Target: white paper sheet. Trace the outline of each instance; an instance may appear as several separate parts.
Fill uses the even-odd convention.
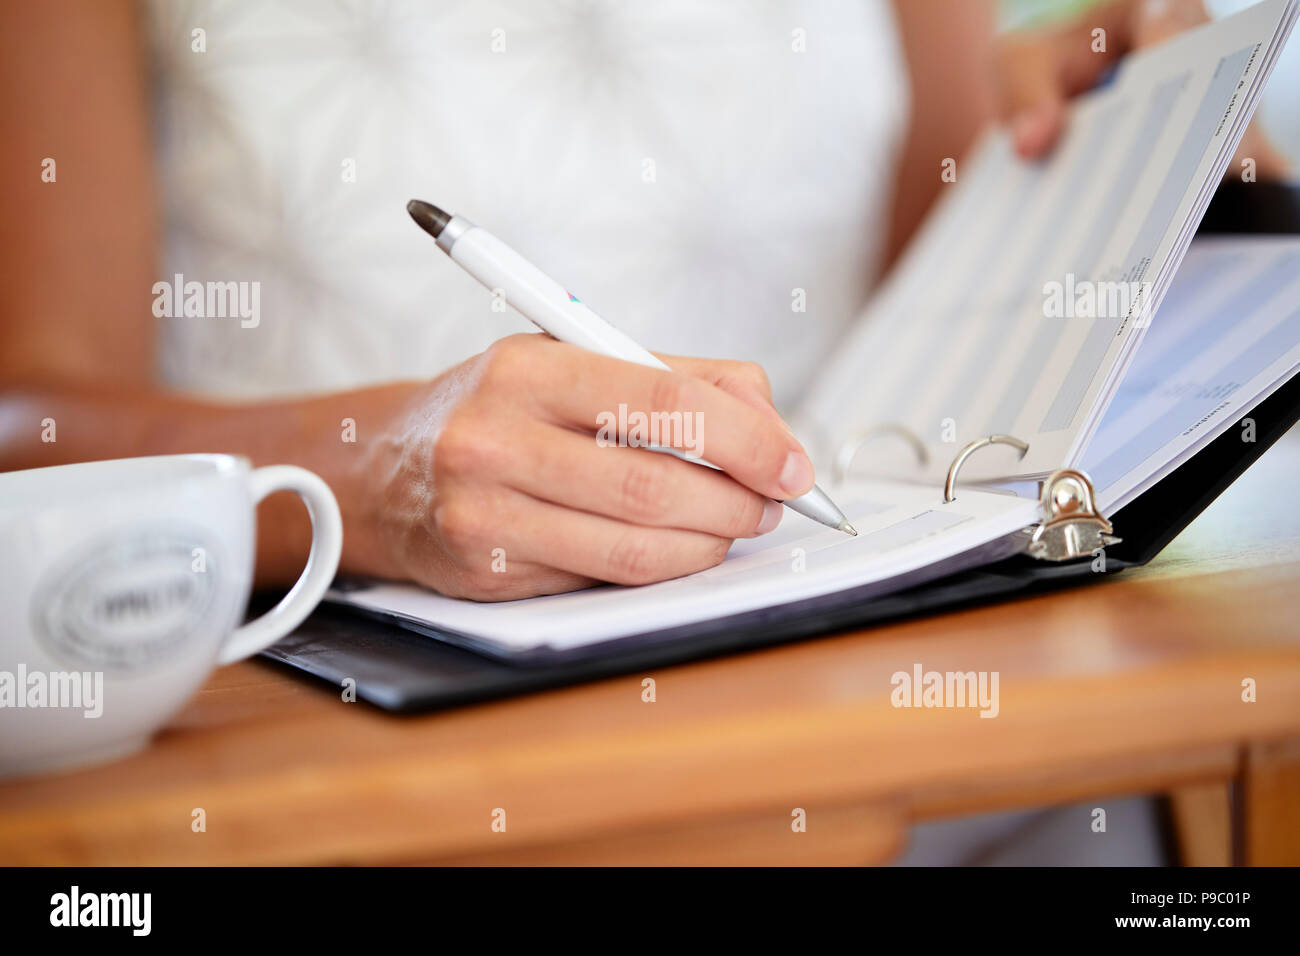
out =
[[[835,488],[833,495],[860,533],[856,538],[817,525],[797,515],[787,513],[777,531],[758,539],[738,541],[720,566],[689,576],[639,588],[609,586],[566,594],[491,604],[451,599],[414,586],[388,584],[330,594],[331,599],[446,629],[450,640],[503,656],[544,648],[562,650],[795,602],[897,577],[993,541],[1037,521],[1038,501],[962,489],[954,502],[942,503],[941,489],[882,480]]]

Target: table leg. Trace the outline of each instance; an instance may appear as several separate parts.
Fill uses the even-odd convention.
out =
[[[1227,866],[1231,864],[1232,852],[1232,830],[1231,785],[1227,780],[1183,786],[1167,793],[1178,850],[1178,862],[1185,866]]]
[[[1300,738],[1247,745],[1244,751],[1235,795],[1235,862],[1255,866],[1300,866]]]

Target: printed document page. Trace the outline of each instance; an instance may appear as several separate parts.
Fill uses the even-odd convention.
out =
[[[1125,59],[1110,85],[1077,101],[1063,139],[1048,160],[1034,164],[1014,158],[1005,133],[990,134],[957,168],[955,180],[828,372],[816,383],[795,424],[820,434],[819,459],[826,462],[842,444],[883,423],[902,423],[929,446],[929,464],[915,473],[939,480],[958,448],[990,433],[1013,434],[1031,446],[1022,461],[1006,446],[985,448],[965,466],[970,479],[1033,477],[1079,463],[1081,454],[1190,241],[1214,187],[1219,182],[1296,15],[1295,2],[1268,0]],[[899,477],[914,470],[908,449],[885,441],[858,458],[875,464],[870,473]]]
[[[1237,427],[1241,415],[1300,370],[1300,238],[1264,236],[1204,239],[1195,241],[1161,308],[1160,315],[1140,346],[1083,459],[1103,510],[1112,513],[1157,482],[1227,428]],[[1241,440],[1254,440],[1246,425]]]

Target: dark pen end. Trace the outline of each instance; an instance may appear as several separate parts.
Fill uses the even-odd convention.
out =
[[[413,199],[407,203],[407,211],[414,221],[425,231],[434,238],[438,238],[452,217],[441,209],[429,203],[417,199]]]

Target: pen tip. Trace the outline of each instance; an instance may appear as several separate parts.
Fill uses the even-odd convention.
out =
[[[411,199],[406,206],[408,213],[417,224],[436,240],[452,217],[441,209],[429,203],[416,199]]]
[[[852,536],[856,537],[858,533],[854,527],[846,520],[840,523],[836,528]]]

